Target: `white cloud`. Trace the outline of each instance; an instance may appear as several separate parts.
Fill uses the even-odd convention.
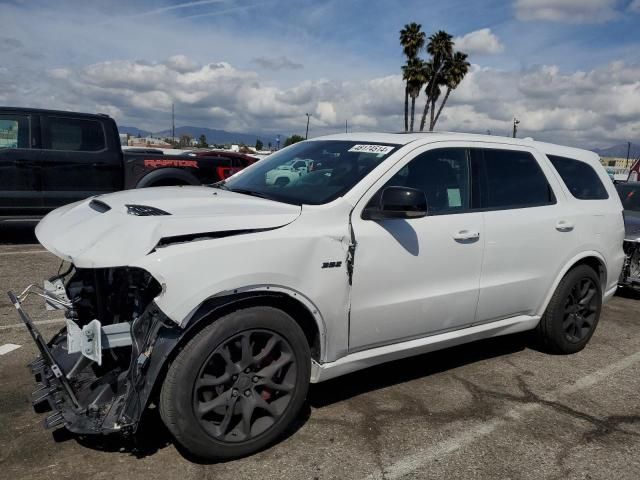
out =
[[[299,63],[293,61],[285,56],[273,57],[264,56],[266,57],[258,57],[253,59],[253,62],[260,67],[264,69],[277,71],[280,70],[293,70],[302,69],[303,65]]]
[[[538,20],[573,23],[599,23],[609,21],[617,16],[616,8],[619,2],[618,0],[515,0],[516,17],[521,20],[525,21]]]
[[[191,72],[196,70],[200,67],[196,62],[184,55],[174,55],[167,60],[166,65],[171,69],[183,73]]]
[[[202,65],[193,71],[181,72],[169,67],[170,62],[150,63],[120,60],[100,63],[77,69],[58,69],[50,72],[48,88],[34,96],[28,86],[18,85],[2,91],[12,96],[31,95],[33,106],[108,112],[120,123],[158,131],[167,128],[170,116],[171,104],[175,103],[179,123],[250,132],[295,133],[304,134],[307,112],[313,115],[310,129],[312,136],[342,131],[346,119],[352,131],[365,130],[399,131],[403,123],[403,86],[400,74],[357,81],[306,80],[290,87],[278,86],[250,70],[239,69],[225,62]],[[439,130],[490,132],[499,135],[508,135],[514,114],[521,120],[520,134],[559,143],[589,147],[607,145],[640,136],[640,67],[615,62],[589,71],[562,72],[557,66],[543,66],[523,72],[510,72],[474,65],[458,89],[451,96],[438,125]],[[418,123],[424,100],[421,96],[416,105]],[[22,103],[10,98],[10,103]]]
[[[335,125],[337,118],[336,110],[331,102],[322,101],[318,103],[316,110],[316,116],[319,121],[323,124],[327,126]]]
[[[628,9],[633,12],[640,13],[640,0],[633,0],[629,6]]]
[[[496,54],[500,53],[504,50],[504,46],[496,35],[492,32],[490,28],[485,28],[465,34],[464,36],[454,38],[455,48],[469,54]]]

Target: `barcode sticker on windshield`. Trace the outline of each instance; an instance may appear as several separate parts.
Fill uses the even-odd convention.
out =
[[[369,153],[380,154],[387,154],[392,151],[395,147],[382,145],[364,144],[358,144],[349,149],[349,152]]]

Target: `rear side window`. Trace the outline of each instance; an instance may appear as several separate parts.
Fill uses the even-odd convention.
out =
[[[105,149],[105,136],[102,124],[98,121],[87,119],[83,119],[60,117],[45,117],[43,120],[43,148],[51,150],[93,152]]]
[[[534,207],[555,204],[556,200],[552,190],[536,159],[528,152],[509,150],[486,149],[478,150],[474,149],[474,157],[479,159],[483,168],[484,186],[481,198],[481,208],[490,209],[502,209]]]
[[[29,124],[28,117],[23,115],[0,115],[0,149],[23,148],[29,148],[29,140],[30,136],[29,131]]]
[[[557,156],[548,155],[548,157],[569,190],[574,197],[581,200],[601,200],[609,198],[607,191],[594,169],[587,163],[569,158]]]

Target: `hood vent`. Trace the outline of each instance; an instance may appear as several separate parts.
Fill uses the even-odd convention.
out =
[[[160,209],[154,207],[141,205],[132,205],[128,204],[124,206],[126,206],[128,214],[138,216],[160,216],[169,215],[171,214]]]
[[[101,213],[105,213],[111,209],[111,207],[105,203],[99,200],[93,199],[89,204],[90,208],[91,208],[96,211]]]

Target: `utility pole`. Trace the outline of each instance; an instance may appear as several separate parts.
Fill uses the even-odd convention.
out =
[[[172,140],[174,143],[175,145],[175,116],[174,107],[174,103],[172,103]]]
[[[348,120],[345,120],[345,133],[348,133]]]
[[[628,144],[627,155],[626,157],[625,168],[629,168],[629,164],[630,152],[631,142],[627,142]]]
[[[306,112],[307,119],[306,132],[305,139],[308,139],[309,123],[309,119],[310,121],[311,114],[307,113]]]
[[[520,120],[514,117],[513,122],[513,132],[512,137],[515,138],[516,138],[518,129],[517,125],[520,124]]]

